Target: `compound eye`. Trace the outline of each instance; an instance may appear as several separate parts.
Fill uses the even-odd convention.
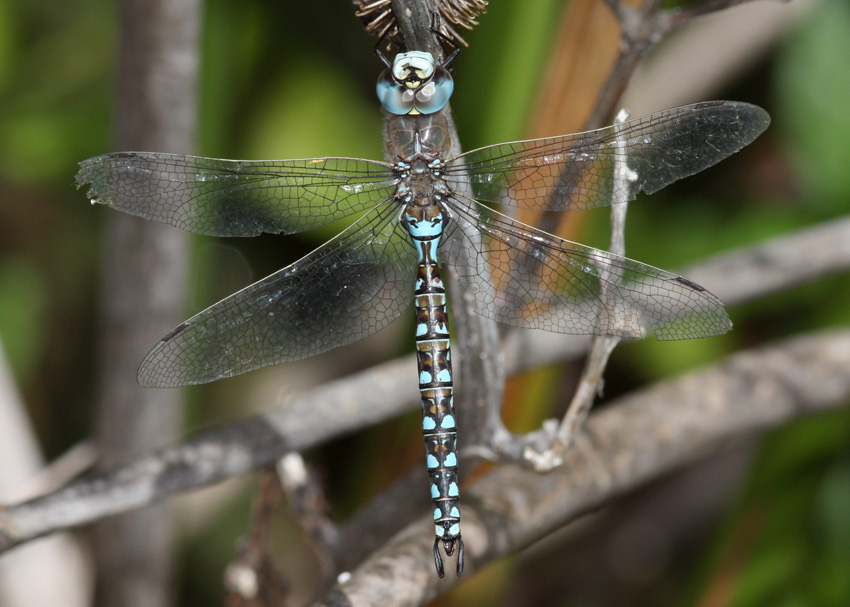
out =
[[[398,115],[404,115],[409,113],[414,106],[414,92],[395,80],[391,70],[387,69],[381,75],[378,80],[376,87],[377,95],[382,105],[388,112]]]
[[[444,108],[453,92],[453,80],[449,72],[441,66],[436,66],[434,76],[428,83],[416,90],[415,95],[415,106],[417,110],[423,114],[429,114],[434,113]]]

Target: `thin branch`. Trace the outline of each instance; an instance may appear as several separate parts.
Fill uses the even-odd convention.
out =
[[[746,303],[785,291],[819,278],[848,270],[850,249],[850,215],[818,225],[802,229],[788,235],[774,238],[760,245],[734,250],[693,265],[687,271],[687,278],[707,286],[727,303],[736,304]]]
[[[416,408],[419,400],[415,382],[410,381],[415,365],[414,357],[406,356],[323,386],[296,398],[286,407],[197,436],[181,444],[104,473],[99,473],[44,496],[0,509],[0,552],[57,530],[89,523],[104,517],[154,503],[173,494],[211,484],[274,462],[285,453],[306,448]],[[700,282],[732,305],[767,295],[850,268],[850,216],[724,255],[682,272],[687,277]],[[508,359],[508,372],[513,374],[583,354],[588,340],[538,332],[524,332],[522,340],[511,343],[516,353]]]
[[[566,453],[563,466],[543,476],[516,465],[500,466],[465,491],[465,528],[468,566],[475,570],[500,557],[518,552],[573,520],[650,481],[720,449],[731,440],[774,428],[806,415],[845,405],[850,397],[850,330],[815,333],[736,355],[721,364],[655,386],[618,400],[589,418],[585,440]],[[321,605],[371,605],[378,596],[383,607],[421,605],[459,582],[455,578],[438,580],[432,575],[430,558],[431,542],[427,521],[423,518],[396,536],[327,594]]]
[[[669,38],[642,61],[625,94],[624,103],[638,116],[666,107],[672,107],[712,98],[714,92],[740,80],[806,17],[818,0],[796,0],[790,4],[775,2],[749,3],[727,12],[716,13],[708,19],[692,20],[674,36]]]
[[[554,439],[546,449],[541,451],[527,443],[523,456],[539,472],[549,471],[562,464],[564,451],[569,448],[581,429],[597,396],[601,393],[604,373],[611,353],[621,341],[621,337],[606,335],[593,335],[591,339],[587,359],[572,400]],[[628,149],[618,134],[616,143],[622,150],[617,156],[612,176],[615,181],[610,210],[610,252],[621,257],[625,257],[625,225],[628,206],[628,182],[633,179],[633,172],[628,168],[627,159]],[[601,306],[601,314],[606,314],[608,309],[606,301],[609,292],[608,285],[617,278],[612,275],[607,266],[599,261],[598,265]],[[614,122],[617,127],[627,120],[628,112],[621,109]]]
[[[753,1],[754,0],[707,0],[684,9],[662,9],[662,0],[648,0],[639,6],[634,7],[621,0],[605,0],[605,4],[609,7],[621,26],[620,52],[607,80],[601,89],[596,107],[586,125],[588,129],[597,128],[607,123],[620,102],[622,95],[641,59],[650,50],[673,30],[701,16],[721,11],[733,6]]]
[[[300,453],[291,452],[279,459],[275,467],[280,484],[287,499],[290,513],[296,517],[302,528],[308,536],[315,539],[317,553],[324,572],[331,574],[338,570],[333,561],[333,556],[338,555],[339,533],[338,526],[330,519],[331,508],[327,500],[321,483],[314,471],[309,467]]]
[[[55,530],[88,523],[105,517],[151,504],[177,492],[214,483],[272,463],[288,452],[300,450],[395,415],[418,402],[418,392],[413,381],[415,365],[408,358],[382,365],[379,369],[359,374],[331,383],[303,396],[286,408],[255,417],[224,428],[202,434],[181,444],[81,480],[59,490],[12,507],[0,508],[0,552]],[[369,405],[358,396],[366,394],[376,400]]]
[[[63,487],[94,467],[97,462],[97,451],[92,441],[86,440],[78,443],[32,474],[29,479],[18,488],[14,495],[6,497],[11,500],[22,501],[51,492]],[[20,431],[13,426],[5,425],[13,432]],[[0,457],[0,461],[11,461],[5,458]],[[0,426],[5,424],[1,421]]]
[[[274,565],[271,526],[273,518],[279,509],[283,494],[280,482],[275,471],[269,468],[261,475],[260,486],[254,511],[251,534],[243,540],[236,557],[225,569],[225,585],[228,591],[225,603],[227,607],[269,607],[286,604],[290,590],[287,583],[277,571]]]

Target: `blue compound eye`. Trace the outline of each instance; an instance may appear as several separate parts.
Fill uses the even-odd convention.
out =
[[[415,107],[421,114],[429,114],[434,113],[444,108],[452,94],[453,90],[453,79],[447,70],[441,66],[437,66],[433,77],[424,85],[415,90]]]
[[[441,110],[447,103],[453,91],[453,79],[447,70],[441,66],[435,66],[433,76],[425,82],[414,88],[407,84],[399,81],[391,69],[385,70],[377,81],[376,90],[378,97],[383,107],[392,114],[400,115],[413,114],[430,114]]]
[[[391,70],[388,69],[383,72],[378,80],[376,87],[377,95],[382,105],[388,112],[398,115],[404,115],[409,113],[414,107],[414,92],[395,80]]]

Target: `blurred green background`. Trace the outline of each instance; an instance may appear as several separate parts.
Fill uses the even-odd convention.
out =
[[[108,209],[92,206],[72,184],[77,161],[110,150],[110,122],[116,43],[115,6],[103,0],[0,0],[0,338],[48,458],[56,456],[90,434],[102,228]],[[764,106],[774,118],[770,129],[760,140],[719,167],[671,187],[629,208],[628,256],[663,268],[680,268],[707,256],[841,216],[850,206],[850,4],[842,0],[822,0],[770,49],[769,54],[715,98],[741,99]],[[374,82],[381,68],[372,53],[374,41],[363,32],[347,1],[288,2],[213,0],[207,3],[203,35],[198,154],[230,158],[279,158],[330,155],[382,158],[380,111],[374,97]],[[850,411],[840,411],[777,431],[762,444],[756,466],[732,509],[690,548],[688,563],[676,562],[651,579],[630,585],[633,604],[773,606],[850,605]],[[533,3],[492,3],[456,64],[455,116],[465,149],[523,137],[565,2],[541,0]],[[730,311],[736,329],[726,337],[683,343],[634,342],[615,352],[608,374],[606,398],[749,347],[811,330],[847,325],[850,320],[850,285],[845,272]],[[193,238],[195,261],[187,314],[299,257],[331,235],[322,230],[288,238],[263,237],[245,243]],[[389,453],[396,449],[419,465],[418,413],[332,444],[312,455],[327,481],[336,516],[350,512],[398,472],[398,461],[377,468],[360,466],[373,455],[375,440]],[[232,556],[236,538],[247,529],[248,493],[229,498],[203,532],[185,533],[181,606],[219,603],[221,570]],[[539,564],[532,558],[496,564],[457,590],[456,604],[588,605],[555,584],[541,582]],[[232,404],[250,377],[191,392],[190,430],[243,416]],[[538,375],[513,421],[514,429],[530,429],[567,402],[557,383],[566,370],[559,367]],[[607,213],[600,211],[582,218],[581,238],[600,245],[607,230]],[[408,336],[383,350],[384,357],[410,352],[413,341]],[[723,585],[725,601],[715,602],[717,585]]]

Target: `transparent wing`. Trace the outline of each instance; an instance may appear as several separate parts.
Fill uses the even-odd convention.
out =
[[[412,299],[417,264],[415,251],[398,219],[398,208],[394,203],[375,208],[345,231],[297,262],[211,306],[177,327],[162,339],[145,358],[139,370],[139,381],[143,386],[168,387],[204,383],[236,375],[268,365],[305,358],[361,339],[378,331],[400,315]]]
[[[397,182],[390,165],[381,162],[349,158],[330,158],[260,161],[237,161],[158,153],[126,152],[99,156],[82,161],[76,179],[77,187],[89,184],[88,196],[92,201],[144,218],[170,224],[194,233],[216,236],[254,236],[263,232],[278,233],[293,233],[321,226],[370,207],[390,197]]]
[[[577,134],[493,145],[463,154],[447,162],[446,179],[454,190],[465,191],[462,184],[471,183],[473,197],[479,200],[529,209],[558,211],[596,208],[610,205],[615,187],[628,190],[615,192],[630,201],[640,192],[652,193],[677,180],[704,170],[749,144],[768,127],[770,117],[759,107],[739,102],[715,101],[675,108],[628,121],[620,125]],[[612,179],[616,157],[624,159],[630,173],[628,181]]]
[[[455,266],[466,288],[474,294],[476,310],[484,316],[515,326],[572,334],[593,334],[641,338],[651,331],[661,340],[700,338],[726,333],[733,326],[719,299],[698,285],[674,274],[600,250],[564,240],[513,220],[473,201],[456,199],[450,207],[452,223],[441,251],[441,261]]]

